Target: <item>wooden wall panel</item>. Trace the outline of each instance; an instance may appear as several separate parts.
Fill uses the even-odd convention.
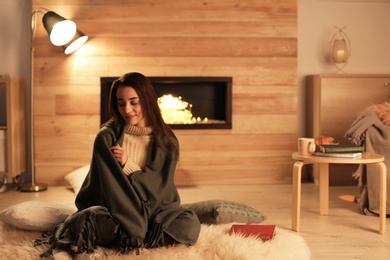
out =
[[[51,45],[41,23],[38,22],[34,46],[34,115],[36,172],[38,181],[53,185],[64,184],[63,177],[71,170],[89,163],[94,139],[99,127],[99,113],[100,77],[118,76],[131,71],[138,71],[148,76],[233,76],[233,128],[226,130],[175,130],[181,145],[181,156],[176,175],[176,182],[180,185],[202,185],[218,183],[228,184],[281,183],[291,183],[292,160],[291,153],[296,149],[297,110],[297,0],[213,0],[209,1],[155,0],[116,0],[112,1],[92,0],[51,1],[47,0],[33,0],[33,9],[43,7],[75,21],[79,29],[91,37],[86,45],[74,54],[66,56],[61,48]]]
[[[99,37],[91,40],[95,46],[103,46],[106,48],[99,48],[94,52],[91,51],[90,55],[119,56],[165,57],[263,57],[273,57],[277,56],[284,57],[293,57],[296,55],[295,40],[290,38],[263,38],[261,42],[256,38],[211,37],[166,37],[156,40],[156,37],[137,37],[131,38],[115,37]],[[36,49],[36,55],[49,56],[52,49]],[[45,44],[46,39],[36,40],[37,44]]]

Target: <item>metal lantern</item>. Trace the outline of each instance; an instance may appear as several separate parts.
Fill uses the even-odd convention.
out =
[[[331,41],[331,56],[333,64],[338,68],[341,72],[343,67],[344,68],[348,61],[350,57],[351,53],[351,48],[350,41],[348,37],[344,31],[345,27],[341,28],[335,27],[337,31],[333,36],[332,40]]]

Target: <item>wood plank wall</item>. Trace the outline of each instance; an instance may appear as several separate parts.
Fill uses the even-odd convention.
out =
[[[148,76],[233,76],[233,128],[229,130],[175,130],[181,145],[181,157],[176,176],[177,185],[236,184],[259,184],[290,183],[292,168],[291,153],[296,149],[297,115],[297,0],[168,0],[69,0],[65,1],[33,0],[33,9],[44,7],[76,22],[80,30],[89,35],[90,39],[84,47],[72,55],[66,56],[60,47],[51,46],[39,17],[34,44],[34,114],[36,175],[38,181],[54,185],[64,184],[63,177],[70,171],[90,162],[93,140],[99,128],[99,112],[100,76],[118,76],[131,71],[138,71]]]

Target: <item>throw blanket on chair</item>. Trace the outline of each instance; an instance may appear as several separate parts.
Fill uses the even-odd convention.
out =
[[[390,126],[385,125],[374,112],[366,112],[355,120],[346,134],[346,137],[353,143],[360,145],[364,145],[365,152],[375,153],[380,154],[385,156],[385,164],[389,170],[390,168]],[[359,211],[361,214],[370,215],[379,215],[379,168],[375,165],[360,165],[354,175],[354,177],[359,179],[359,191],[360,193],[358,197]],[[390,192],[387,192],[387,200],[386,209],[387,215],[389,218],[390,210]],[[388,174],[387,179],[387,187],[390,187],[390,179]]]

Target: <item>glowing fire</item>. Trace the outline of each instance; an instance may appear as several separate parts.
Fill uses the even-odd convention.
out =
[[[164,95],[158,98],[158,104],[160,108],[164,121],[168,124],[192,124],[200,122],[206,122],[209,120],[206,118],[202,120],[200,117],[194,118],[191,111],[193,105],[183,100],[182,101],[182,97],[175,97],[170,94],[168,95]]]

